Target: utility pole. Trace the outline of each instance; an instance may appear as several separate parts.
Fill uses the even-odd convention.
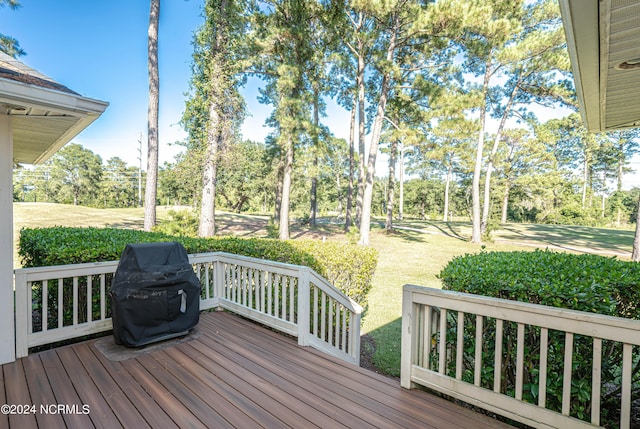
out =
[[[139,154],[138,158],[139,162],[138,179],[138,207],[142,207],[142,133],[140,133],[140,136],[138,141],[139,145],[138,150]]]

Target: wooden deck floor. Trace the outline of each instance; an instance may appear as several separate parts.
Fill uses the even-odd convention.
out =
[[[0,413],[0,428],[28,429],[33,428],[185,428],[346,428],[504,428],[508,426],[423,392],[402,390],[397,381],[327,356],[312,349],[300,347],[293,340],[227,313],[219,312],[203,314],[196,331],[183,340],[170,342],[128,355],[108,354],[102,346],[113,338],[108,337],[42,352],[3,366],[0,372],[0,404],[9,404],[17,414]]]

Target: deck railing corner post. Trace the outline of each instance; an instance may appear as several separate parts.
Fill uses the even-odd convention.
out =
[[[403,285],[402,313],[401,349],[401,387],[409,389],[415,387],[411,380],[411,375],[412,363],[414,352],[416,346],[413,322],[413,313],[414,307],[412,293],[408,285]]]
[[[297,318],[298,344],[302,346],[308,346],[310,341],[310,304],[310,269],[307,267],[301,267],[299,271],[298,286]]]
[[[212,260],[214,267],[214,279],[213,290],[214,298],[218,305],[217,310],[221,310],[224,296],[224,291],[225,287],[224,283],[225,279],[224,272],[224,263],[220,259],[219,253],[214,253]]]
[[[360,333],[361,317],[361,313],[357,312],[351,314],[351,319],[349,327],[350,335],[350,344],[349,351],[354,360],[354,363],[359,366],[360,364],[361,342]]]
[[[25,357],[28,355],[28,327],[29,325],[28,320],[31,304],[29,301],[29,294],[27,290],[27,275],[20,270],[15,270],[15,348],[16,358]]]

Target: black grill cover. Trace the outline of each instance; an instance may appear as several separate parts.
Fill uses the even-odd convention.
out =
[[[130,244],[124,249],[111,285],[110,292],[113,330],[116,343],[131,347],[138,347],[149,343],[187,334],[198,322],[199,318],[200,284],[189,262],[187,252],[179,242],[163,243]]]

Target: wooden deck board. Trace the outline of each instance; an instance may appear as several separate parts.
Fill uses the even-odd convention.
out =
[[[290,389],[291,385],[279,376],[260,366],[258,356],[255,362],[248,360],[243,355],[238,355],[219,345],[210,346],[204,343],[204,338],[202,343],[192,345],[203,353],[210,355],[228,371],[234,371],[243,375],[252,388],[276,400],[279,405],[289,409],[289,413],[293,413],[303,418],[305,427],[318,427],[317,422],[322,422],[322,427],[329,428],[343,428],[348,427],[334,418],[327,417],[327,413],[322,410],[323,402],[319,397],[308,398],[303,391]]]
[[[273,412],[271,413],[259,405],[255,398],[256,393],[254,390],[243,388],[248,385],[244,380],[238,377],[234,379],[235,383],[227,383],[216,374],[231,374],[227,371],[216,371],[215,375],[204,366],[198,364],[198,359],[211,360],[204,355],[194,356],[195,352],[191,354],[185,353],[183,349],[190,347],[186,345],[180,349],[174,348],[166,350],[168,357],[184,368],[188,368],[194,371],[193,376],[201,378],[206,387],[216,391],[220,397],[225,398],[229,401],[228,408],[238,408],[237,412],[241,412],[246,414],[255,422],[267,427],[280,427],[284,423],[277,417],[278,413]],[[277,408],[281,415],[287,416],[291,412],[285,407]],[[259,403],[271,400],[269,396],[264,395],[260,397]],[[297,424],[301,425],[307,422],[298,421]],[[273,406],[274,402],[269,402]],[[270,406],[268,410],[273,410]],[[254,399],[250,399],[253,395]]]
[[[39,353],[3,366],[0,372],[0,402],[11,404],[32,404],[39,407],[42,402],[67,405],[88,405],[91,413],[17,416],[0,415],[0,428],[30,429],[147,427],[154,428],[312,428],[505,428],[509,426],[421,391],[402,389],[397,381],[341,361],[309,348],[301,347],[292,339],[227,313],[202,314],[196,333],[187,341],[169,341],[161,348],[136,355],[126,360],[113,361],[101,353],[94,340]]]
[[[38,356],[34,356],[23,360],[22,361],[29,390],[32,404],[44,404],[42,405],[56,404],[56,400],[50,385],[45,371]],[[61,414],[45,416],[38,412],[35,416],[37,421],[40,426],[46,425],[48,429],[62,429],[67,427]]]
[[[134,359],[126,365],[127,371],[140,385],[158,404],[171,418],[180,428],[187,427],[195,429],[207,429],[207,426],[193,415],[190,410],[175,398],[172,392],[156,381],[151,373],[144,368],[138,361]],[[214,421],[213,415],[210,420]]]
[[[131,408],[129,399],[109,373],[93,355],[86,344],[80,344],[73,348],[65,347],[58,350],[58,355],[65,368],[73,368],[69,375],[83,404],[88,404],[91,410],[89,414],[95,426],[101,428],[118,427],[118,423],[123,427],[150,428],[137,408]]]
[[[73,384],[73,380],[69,373],[76,374],[81,374],[81,368],[65,368],[60,359],[56,350],[49,350],[39,354],[40,359],[48,379],[56,400],[56,404],[45,404],[48,405],[84,405]],[[75,413],[59,413],[63,418],[68,428],[80,429],[88,427],[97,427],[92,422],[89,414]],[[86,404],[94,408],[94,414],[100,415],[100,411],[95,404]],[[80,381],[80,383],[89,385],[92,381],[86,377]],[[38,355],[28,356],[28,359],[39,357]],[[38,406],[41,404],[33,404]]]
[[[255,347],[250,343],[242,343],[242,331],[235,325],[233,331],[242,345],[237,345],[227,340],[223,333],[213,334],[215,338],[206,333],[207,339],[202,340],[202,344],[206,344],[212,349],[224,354],[243,356],[236,362],[250,371],[254,367],[256,376],[261,377],[271,386],[277,386],[282,392],[293,391],[297,392],[296,399],[304,404],[303,410],[311,406],[315,413],[313,421],[323,421],[326,426],[330,421],[335,423],[339,426],[345,425],[349,427],[379,427],[392,424],[390,420],[382,419],[366,408],[355,408],[350,412],[340,407],[347,401],[352,401],[344,396],[344,389],[337,387],[332,390],[327,388],[323,384],[326,379],[314,377],[312,372],[298,371],[292,354],[276,363],[269,359],[269,351]],[[270,347],[276,347],[277,343],[271,342]],[[351,393],[358,392],[348,391],[347,396]]]
[[[237,319],[228,321],[226,330],[213,319],[203,322],[210,324],[210,329],[204,330],[206,336],[230,347],[239,355],[254,356],[261,366],[269,369],[268,373],[276,374],[280,381],[292,374],[291,381],[300,389],[309,388],[311,397],[319,395],[331,404],[331,409],[339,407],[360,417],[359,425],[379,427],[428,427],[466,428],[473,427],[480,416],[468,410],[458,407],[458,413],[452,417],[448,402],[442,400],[433,402],[414,401],[416,392],[410,392],[402,389],[390,379],[370,372],[328,357],[320,353],[296,346],[292,348],[289,340],[281,335],[272,331],[260,332],[269,339],[256,344],[252,339],[251,325],[240,325]]]
[[[107,359],[104,355],[94,348],[86,347],[92,352],[95,357],[114,377],[114,379],[127,395],[131,402],[137,405],[138,409],[152,428],[174,429],[178,427],[168,414],[158,404],[134,379],[119,362],[114,362]]]
[[[186,386],[177,380],[167,372],[165,367],[157,361],[150,355],[144,355],[137,359],[145,369],[152,373],[157,382],[161,384],[167,392],[171,392],[174,396],[174,400],[182,403],[186,410],[201,422],[209,427],[231,428],[233,427],[222,414],[227,410],[216,410],[207,403],[198,397]]]
[[[213,388],[198,377],[189,371],[190,363],[183,367],[163,351],[160,353],[155,353],[153,357],[165,370],[174,379],[174,383],[182,383],[191,393],[189,396],[203,406],[207,416],[210,412],[204,406],[208,407],[226,420],[226,424],[231,427],[254,428],[258,428],[262,427],[249,413],[245,413],[241,404],[235,405],[224,397],[217,389]],[[147,358],[151,358],[150,354]]]
[[[5,386],[8,387],[6,394],[6,403],[17,407],[21,407],[27,405],[31,405],[31,400],[23,366],[22,360],[18,360],[3,367]],[[36,416],[29,411],[22,414],[9,414],[9,427],[29,427],[36,424]]]

